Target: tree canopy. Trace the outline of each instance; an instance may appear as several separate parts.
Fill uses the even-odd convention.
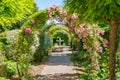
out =
[[[34,9],[34,4],[35,6],[34,1],[35,0],[0,0],[0,25],[3,27],[11,26],[13,24],[17,22],[22,20],[24,18],[29,14],[31,14],[33,9]]]
[[[64,0],[65,6],[65,7],[67,10],[69,14],[75,12],[73,13],[78,13],[79,17],[83,19],[81,20],[87,20],[91,22],[92,21],[98,21],[96,20],[102,21],[106,21],[107,18],[107,20],[112,19],[120,19],[120,0],[101,0],[103,1],[99,0],[75,0],[77,1],[71,0]]]

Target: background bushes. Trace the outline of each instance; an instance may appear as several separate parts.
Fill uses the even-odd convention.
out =
[[[34,60],[40,62],[41,62],[45,60],[48,58],[48,52],[49,54],[51,44],[49,36],[47,35],[43,32],[38,35],[39,39],[39,42],[40,44],[36,50],[35,54],[34,55]]]

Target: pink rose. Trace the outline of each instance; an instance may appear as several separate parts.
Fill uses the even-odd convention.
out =
[[[63,10],[63,15],[66,16],[67,16],[67,14],[66,10]]]
[[[75,20],[79,17],[75,14],[73,14],[71,18],[74,20]]]
[[[35,24],[35,20],[31,20],[31,23],[34,24]]]
[[[31,33],[33,31],[29,28],[26,28],[25,31],[25,33]]]

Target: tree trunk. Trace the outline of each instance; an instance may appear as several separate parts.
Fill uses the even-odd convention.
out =
[[[115,72],[116,58],[116,51],[117,47],[116,49],[117,36],[118,22],[117,20],[111,20],[110,23],[110,58],[109,56],[110,64],[109,65],[110,69],[110,73],[109,80],[115,80]]]

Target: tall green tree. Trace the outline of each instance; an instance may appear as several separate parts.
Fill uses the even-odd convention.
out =
[[[11,25],[14,24],[19,21],[20,21],[25,18],[28,14],[31,14],[34,8],[34,4],[35,6],[34,1],[35,0],[0,0],[0,27],[5,28],[9,26],[13,26]]]
[[[116,44],[117,40],[116,42],[117,38],[117,30],[119,26],[120,20],[120,0],[74,0],[76,1],[72,0],[64,0],[64,5],[66,9],[67,9],[69,14],[73,13],[77,13],[78,14],[80,19],[82,20],[80,21],[87,21],[95,23],[98,22],[107,22],[109,24],[110,28],[110,46],[109,44],[110,50],[110,78],[108,79],[113,80],[115,80],[115,67],[116,51],[117,49]]]

